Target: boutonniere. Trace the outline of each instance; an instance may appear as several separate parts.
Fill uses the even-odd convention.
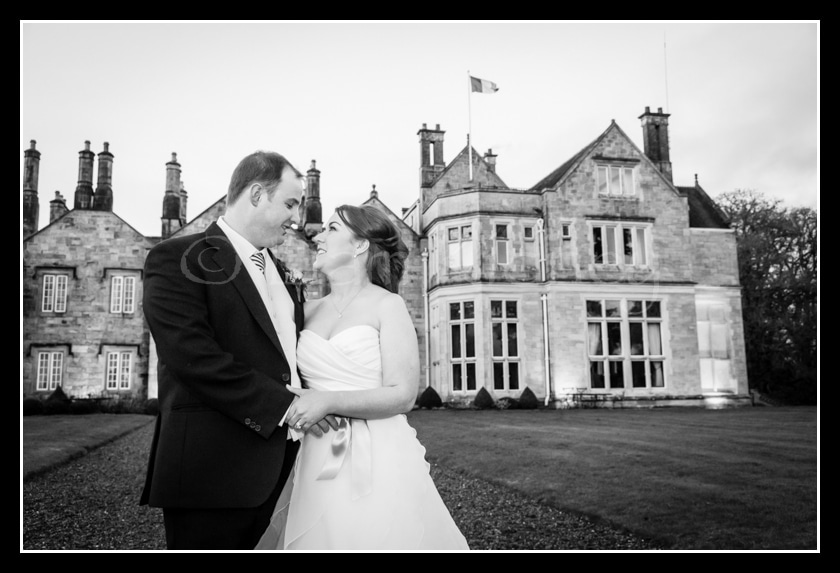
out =
[[[289,270],[287,268],[285,272],[286,276],[285,283],[294,286],[297,294],[298,302],[303,303],[303,294],[309,281],[304,281],[303,273],[299,270]]]

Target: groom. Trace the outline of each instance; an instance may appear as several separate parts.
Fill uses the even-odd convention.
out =
[[[295,356],[296,341],[303,324],[303,307],[294,286],[284,284],[284,269],[267,247],[283,244],[292,224],[299,223],[299,208],[303,193],[302,174],[281,155],[271,152],[256,152],[244,158],[234,170],[228,191],[226,213],[204,233],[171,238],[151,248],[145,264],[143,310],[159,353],[159,414],[152,443],[146,481],[140,503],[163,508],[167,549],[253,549],[266,527],[278,497],[292,467],[298,447],[295,433],[284,424],[285,413],[296,397],[285,385],[299,385]]]

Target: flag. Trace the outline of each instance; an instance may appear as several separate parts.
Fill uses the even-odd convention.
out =
[[[499,89],[495,83],[485,80],[470,76],[471,88],[471,92],[490,93],[495,93]]]

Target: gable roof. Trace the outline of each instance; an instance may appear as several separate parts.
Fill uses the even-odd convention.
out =
[[[471,146],[468,144],[459,152],[429,184],[430,186],[434,186],[437,182],[441,180],[445,174],[459,162],[462,161],[469,164],[469,150]],[[495,171],[491,171],[484,157],[480,154],[472,146],[472,151],[473,157],[477,157],[480,162],[484,164],[487,175],[498,182],[498,187],[504,188],[508,188],[507,184],[501,179]]]
[[[677,187],[680,193],[688,199],[689,215],[689,227],[694,228],[705,228],[730,229],[730,222],[728,218],[722,210],[696,182],[695,186],[689,187],[681,186]]]
[[[416,237],[418,237],[417,233],[400,217],[395,214],[387,205],[378,198],[378,192],[372,191],[369,198],[361,204],[364,205],[370,204],[382,209],[385,213],[393,218],[399,226],[411,232]]]
[[[63,219],[67,217],[72,213],[76,213],[88,211],[103,213],[108,213],[115,218],[122,224],[141,237],[148,240],[148,238],[119,216],[112,211],[84,210],[74,208],[67,211],[40,229],[24,238],[24,243],[32,239],[36,236],[49,229]]]

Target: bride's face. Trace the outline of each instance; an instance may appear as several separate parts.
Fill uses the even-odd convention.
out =
[[[317,246],[317,254],[312,268],[328,274],[339,269],[353,265],[354,256],[357,252],[358,241],[340,218],[335,212],[327,223],[323,231],[317,235],[313,239]]]

